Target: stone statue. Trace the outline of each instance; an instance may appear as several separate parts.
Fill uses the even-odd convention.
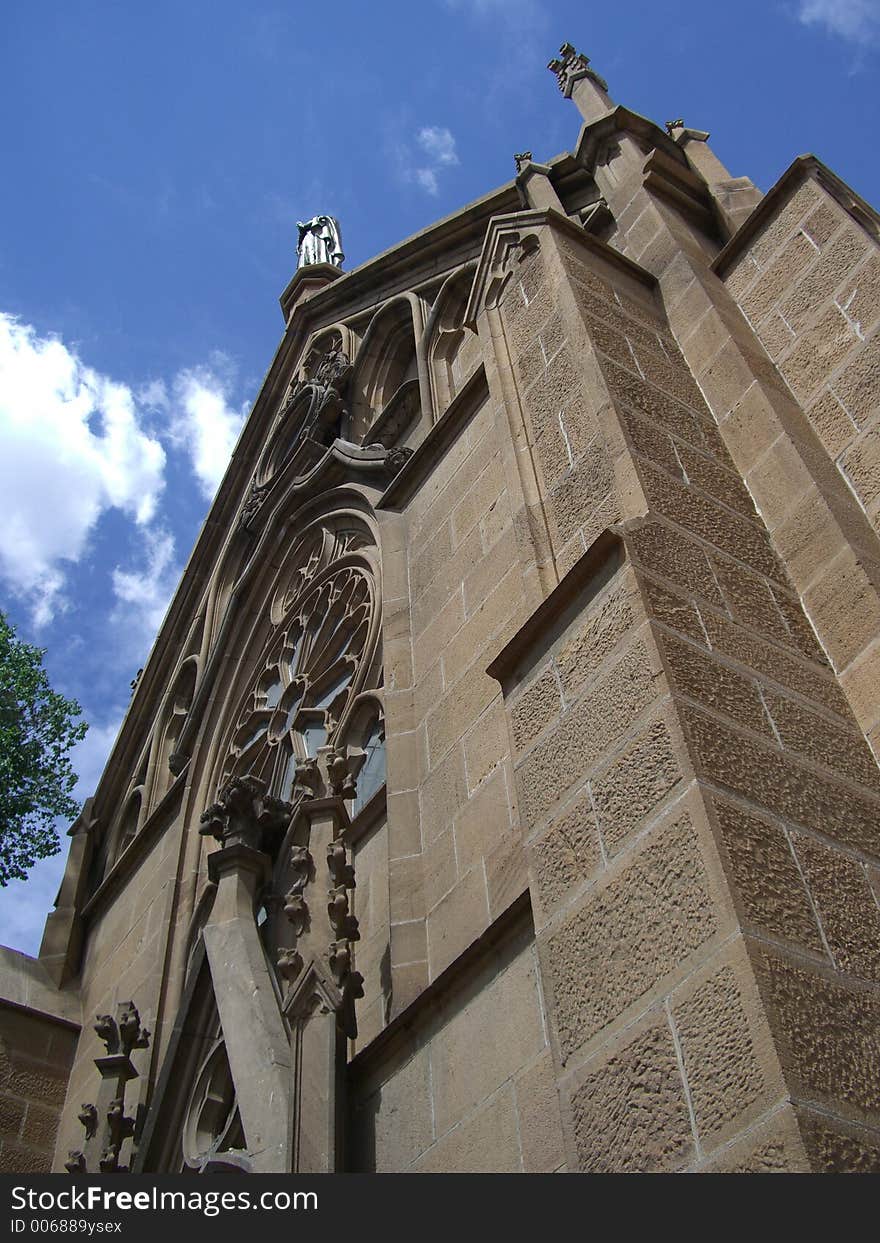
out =
[[[321,263],[329,263],[340,268],[344,257],[341,245],[341,235],[338,221],[330,215],[319,215],[306,222],[296,222],[299,233],[297,249],[299,268],[309,265]]]

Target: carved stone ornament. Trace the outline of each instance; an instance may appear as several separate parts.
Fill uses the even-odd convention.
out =
[[[591,68],[589,58],[577,51],[571,43],[562,43],[558,57],[551,60],[548,64],[548,68],[556,75],[559,88],[567,97],[570,93],[571,88],[580,77],[588,76],[603,90],[607,92],[608,88],[607,82]]]
[[[84,1128],[86,1141],[92,1139],[96,1133],[98,1122],[98,1114],[95,1105],[91,1103],[84,1103],[78,1116],[78,1119]]]
[[[94,1060],[102,1078],[96,1104],[84,1103],[77,1118],[84,1128],[85,1142],[83,1150],[72,1150],[64,1167],[72,1174],[100,1172],[106,1174],[128,1172],[128,1167],[120,1164],[123,1145],[136,1136],[136,1119],[125,1112],[126,1085],[139,1075],[131,1061],[131,1052],[149,1048],[150,1031],[142,1025],[138,1009],[131,1000],[118,1005],[116,1015],[98,1014],[93,1028],[105,1047],[106,1054]]]
[[[225,847],[244,845],[256,850],[271,853],[287,826],[293,809],[290,803],[267,795],[265,782],[251,775],[232,777],[223,787],[218,801],[202,814],[200,834],[212,836]]]
[[[413,455],[414,450],[407,446],[395,446],[387,451],[384,464],[387,472],[392,477],[397,475]]]

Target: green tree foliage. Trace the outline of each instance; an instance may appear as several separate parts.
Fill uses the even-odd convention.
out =
[[[80,704],[53,691],[42,663],[45,650],[21,641],[4,615],[0,612],[0,887],[15,879],[24,879],[35,862],[60,851],[60,841],[54,822],[57,817],[74,818],[80,809],[71,795],[77,779],[70,762],[69,750],[86,735],[88,723],[74,719],[81,715]]]

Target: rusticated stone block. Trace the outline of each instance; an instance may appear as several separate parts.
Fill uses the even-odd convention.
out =
[[[781,581],[783,573],[770,547],[769,537],[764,529],[712,501],[708,497],[681,483],[662,471],[642,461],[640,465],[640,478],[650,503],[658,512],[707,543],[744,561],[760,573]]]
[[[817,256],[816,248],[802,233],[796,233],[786,244],[783,250],[763,272],[742,301],[743,308],[752,324],[757,324],[778,301],[782,299],[800,275]]]
[[[833,383],[833,390],[843,403],[847,411],[859,426],[863,426],[880,403],[880,336],[875,332],[847,365]]]
[[[684,446],[679,446],[677,452],[691,485],[698,487],[712,498],[747,517],[754,519],[756,515],[755,504],[744,485],[739,474],[720,465],[703,453]]]
[[[584,622],[566,638],[555,659],[566,696],[570,701],[579,689],[598,669],[614,648],[637,624],[632,605],[634,586],[631,573],[619,574],[609,590],[589,608]]]
[[[880,256],[873,252],[867,262],[851,275],[839,296],[839,301],[845,308],[849,319],[859,325],[859,330],[864,336],[868,335],[880,316]]]
[[[780,369],[796,396],[802,399],[807,397],[841,364],[858,339],[843,313],[833,304],[822,315],[814,326],[807,328],[800,334],[798,341],[780,365]]]
[[[518,695],[510,710],[511,731],[516,751],[522,751],[562,711],[562,700],[556,674],[552,668],[548,668]]]
[[[550,361],[545,369],[527,391],[524,398],[524,404],[531,420],[536,439],[555,429],[558,434],[558,412],[581,388],[580,376],[570,348],[564,345]]]
[[[646,845],[607,883],[591,892],[581,907],[547,940],[545,962],[553,993],[560,1050],[564,1061],[599,1030],[652,988],[718,930],[718,921],[696,833],[686,815],[653,831]]]
[[[628,536],[628,545],[633,556],[646,568],[723,609],[726,607],[710,562],[703,548],[682,533],[656,522],[647,522],[632,530]]]
[[[831,1173],[880,1173],[880,1131],[849,1125],[803,1109],[797,1112],[804,1143],[815,1171]]]
[[[674,593],[647,577],[642,577],[642,585],[648,600],[649,614],[657,620],[705,645],[706,641],[705,633],[701,624],[699,611],[693,602]]]
[[[763,991],[780,1056],[794,1097],[811,1100],[849,1119],[876,1126],[880,1123],[880,1060],[877,1056],[877,1032],[880,1025],[880,999],[876,992],[839,985],[819,974],[765,952],[758,957]]]
[[[829,203],[822,203],[813,211],[803,224],[804,230],[817,246],[822,247],[837,229],[841,221],[841,217]]]
[[[807,410],[808,417],[830,456],[835,457],[850,443],[856,433],[857,429],[840,402],[831,390],[824,390]]]
[[[785,835],[782,829],[716,797],[714,803],[724,848],[730,867],[732,880],[743,907],[746,919],[770,935],[784,938],[824,955],[824,948],[807,892]]]
[[[551,509],[562,543],[565,544],[578,529],[587,525],[593,512],[614,491],[614,476],[603,442],[596,441],[562,480],[551,496]]]
[[[754,261],[763,268],[777,249],[797,227],[804,217],[823,201],[823,197],[813,181],[809,179],[803,182],[776,215],[760,230],[752,244],[750,251]]]
[[[863,504],[867,508],[873,508],[880,494],[880,427],[873,425],[841,458],[841,466]]]
[[[711,453],[720,461],[729,464],[729,457],[716,429],[710,420],[650,385],[630,371],[605,362],[602,370],[610,388],[616,397],[658,427],[695,447]]]
[[[588,793],[579,795],[568,809],[552,821],[546,833],[529,847],[530,861],[537,885],[541,908],[546,914],[567,895],[595,872],[602,863],[594,814]]]
[[[765,1122],[750,1130],[739,1140],[724,1148],[706,1165],[700,1167],[701,1171],[716,1173],[755,1174],[805,1173],[811,1171],[793,1109],[784,1105]]]
[[[697,410],[704,410],[705,402],[699,388],[685,363],[679,358],[672,362],[657,353],[637,347],[636,352],[641,370],[648,381],[680,402]]]
[[[588,313],[583,313],[583,320],[592,344],[605,355],[622,365],[631,369],[636,369],[634,357],[630,346],[619,325],[613,325]]]
[[[809,666],[801,660],[764,641],[746,629],[704,608],[700,614],[711,644],[727,656],[840,715],[848,716],[850,710],[837,681],[824,669]]]
[[[660,641],[670,669],[674,687],[679,691],[757,732],[773,738],[772,730],[755,684],[707,653],[690,644],[664,634]]]
[[[656,697],[655,678],[650,657],[643,643],[639,642],[631,647],[604,678],[583,698],[562,716],[559,723],[528,755],[517,771],[517,784],[524,823],[529,828],[534,827],[566,790],[584,778],[605,750],[627,730],[632,721]]]
[[[795,847],[836,964],[846,972],[880,982],[880,911],[871,889],[864,865],[804,836],[796,835]]]
[[[768,638],[790,645],[791,637],[775,598],[765,580],[748,572],[724,557],[712,557],[713,568],[731,612],[735,618]]]
[[[674,1171],[686,1163],[693,1150],[693,1139],[671,1032],[664,1018],[657,1016],[630,1042],[594,1059],[571,1099],[572,1127],[580,1171],[597,1173]]]
[[[673,1000],[673,1019],[678,1032],[692,1107],[701,1144],[705,1148],[729,1137],[733,1130],[739,1130],[772,1103],[737,977],[731,966],[725,965],[682,998]]]
[[[851,779],[876,789],[880,788],[880,770],[862,735],[855,730],[847,731],[831,723],[824,717],[795,701],[769,691],[764,691],[767,706],[784,746],[822,763]]]
[[[861,231],[848,228],[826,249],[810,271],[798,284],[797,289],[784,303],[781,309],[786,321],[790,324],[796,333],[801,333],[818,307],[829,298],[850,272],[868,252],[868,247]],[[842,306],[846,304],[848,294],[844,294],[839,300]]]
[[[877,830],[878,803],[857,795],[828,778],[824,778],[786,759],[783,755],[725,727],[687,705],[682,705],[680,709],[702,771],[708,778],[778,815],[868,852],[878,854]]]
[[[617,853],[629,838],[651,814],[683,776],[665,720],[658,719],[634,737],[604,770],[591,780],[590,784],[606,850],[611,855]]]

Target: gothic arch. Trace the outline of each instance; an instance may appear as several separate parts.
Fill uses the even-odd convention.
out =
[[[471,261],[450,275],[441,287],[427,322],[424,335],[433,407],[436,418],[440,417],[473,371],[480,359],[479,338],[465,323],[465,314],[476,268],[476,261]]]
[[[406,383],[419,387],[420,371],[416,344],[422,334],[424,315],[422,302],[415,294],[407,293],[391,299],[382,306],[369,324],[356,358],[351,381],[351,412],[350,437],[356,444],[370,441],[370,429]]]

